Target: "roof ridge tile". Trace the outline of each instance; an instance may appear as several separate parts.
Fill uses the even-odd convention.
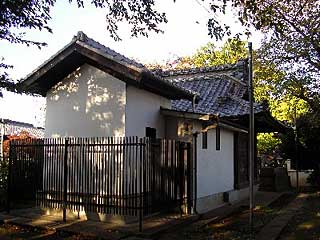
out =
[[[236,62],[237,63],[231,64],[226,64],[211,66],[198,67],[192,68],[176,69],[172,69],[166,70],[158,69],[154,70],[155,73],[163,77],[178,76],[178,75],[193,74],[202,73],[213,72],[217,72],[229,70],[232,70],[243,67],[246,63],[247,59],[241,59]]]

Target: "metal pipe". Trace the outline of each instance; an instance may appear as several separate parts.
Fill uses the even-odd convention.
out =
[[[248,85],[249,101],[250,105],[249,124],[249,198],[250,204],[249,202],[250,208],[249,220],[250,228],[250,232],[252,233],[253,228],[253,224],[254,196],[253,192],[254,182],[254,138],[255,134],[254,129],[254,106],[253,85],[253,66],[252,47],[252,43],[250,42],[248,43],[249,67],[249,72],[248,79],[249,83]]]
[[[195,105],[196,103],[197,95],[194,95],[193,97],[192,106],[193,112],[195,112]]]

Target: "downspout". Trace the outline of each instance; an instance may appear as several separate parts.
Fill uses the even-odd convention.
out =
[[[198,214],[197,209],[197,139],[199,132],[195,132],[194,134],[193,132],[193,154],[194,162],[193,160],[194,165],[193,169],[194,181],[194,197],[193,204],[194,204],[193,208],[194,214]]]
[[[195,107],[196,103],[197,95],[195,95],[193,96],[192,105],[192,109],[194,113],[195,111]]]

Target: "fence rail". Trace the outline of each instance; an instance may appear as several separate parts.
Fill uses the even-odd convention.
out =
[[[106,137],[104,138],[73,138],[14,140],[10,145],[9,178],[9,202],[13,202],[19,199],[23,201],[32,200],[37,206],[60,209],[78,211],[95,212],[106,214],[128,215],[141,217],[159,211],[182,205],[190,194],[191,160],[191,144],[173,140],[130,137]]]

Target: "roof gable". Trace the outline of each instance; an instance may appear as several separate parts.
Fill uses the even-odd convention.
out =
[[[92,65],[127,83],[165,97],[172,99],[187,99],[192,100],[194,95],[190,92],[166,81],[151,72],[141,64],[124,56],[86,36],[83,32],[79,32],[72,40],[72,41],[59,51],[30,74],[21,82],[21,87],[24,91],[38,94],[45,96],[47,91],[79,67],[85,63]]]

